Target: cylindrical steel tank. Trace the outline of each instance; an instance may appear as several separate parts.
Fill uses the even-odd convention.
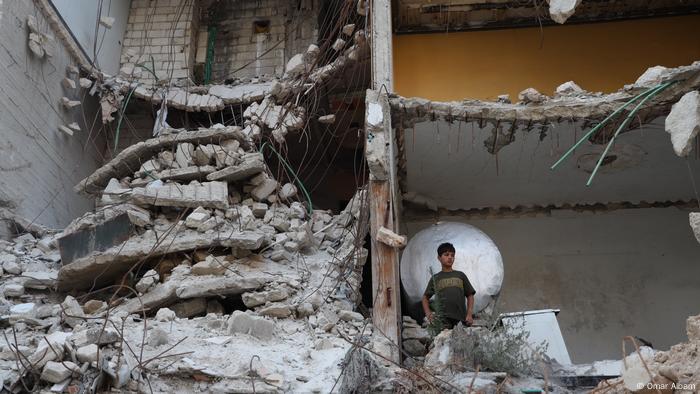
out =
[[[468,224],[452,222],[440,222],[422,230],[412,237],[402,255],[400,271],[402,284],[410,302],[414,304],[420,301],[430,277],[429,267],[436,273],[442,269],[437,257],[437,247],[444,242],[449,242],[453,244],[456,250],[454,268],[465,273],[476,291],[474,312],[481,311],[499,294],[503,280],[504,272],[502,257],[495,243],[483,232],[477,228]]]

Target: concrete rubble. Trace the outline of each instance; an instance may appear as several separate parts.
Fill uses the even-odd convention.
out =
[[[567,19],[571,17],[575,12],[576,7],[581,3],[581,0],[549,0],[549,11],[551,19],[557,23],[561,24],[565,23]]]
[[[76,187],[97,199],[99,208],[76,219],[61,232],[45,232],[37,238],[28,233],[0,245],[0,259],[4,273],[0,282],[2,320],[13,323],[18,339],[2,345],[0,372],[6,387],[19,387],[32,376],[38,385],[63,384],[67,391],[83,382],[106,384],[123,390],[148,391],[147,378],[155,391],[193,392],[197,391],[234,392],[250,390],[250,362],[256,370],[255,390],[262,392],[328,392],[339,374],[343,358],[352,345],[345,338],[372,335],[372,326],[355,310],[366,252],[355,244],[367,227],[359,220],[367,194],[361,190],[340,215],[310,209],[292,183],[281,184],[272,177],[263,157],[237,129],[216,128],[163,135],[128,148]],[[197,160],[218,170],[229,168],[255,168],[221,176],[215,180],[163,179],[164,170],[194,166],[195,152],[202,152]],[[214,152],[220,149],[240,159],[216,164]],[[67,240],[80,234],[91,234],[88,243]],[[27,355],[32,364],[18,363],[17,351]],[[67,297],[55,290],[72,292]]]
[[[671,136],[671,140],[675,153],[681,157],[687,156],[691,150],[696,137],[700,131],[700,92],[696,91],[691,91],[682,96],[680,100],[672,106],[671,110],[665,121],[665,129]]]

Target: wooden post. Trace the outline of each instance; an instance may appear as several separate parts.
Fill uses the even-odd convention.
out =
[[[393,229],[394,223],[391,202],[390,184],[386,181],[372,180],[369,183],[371,248],[373,293],[373,322],[375,329],[379,331],[396,346],[392,346],[390,354],[383,355],[398,363],[400,359],[401,336],[400,332],[401,322],[400,287],[398,249],[377,241],[376,237],[378,229],[382,226]]]

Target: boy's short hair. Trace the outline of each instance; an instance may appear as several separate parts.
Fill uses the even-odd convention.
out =
[[[438,256],[440,256],[446,252],[450,252],[455,253],[455,249],[453,245],[450,243],[446,242],[439,245],[438,249],[437,247],[437,252]]]

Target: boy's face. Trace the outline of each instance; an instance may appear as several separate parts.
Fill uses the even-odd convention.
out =
[[[455,258],[455,253],[450,251],[447,251],[438,256],[438,260],[439,260],[443,268],[451,268],[454,262]]]

